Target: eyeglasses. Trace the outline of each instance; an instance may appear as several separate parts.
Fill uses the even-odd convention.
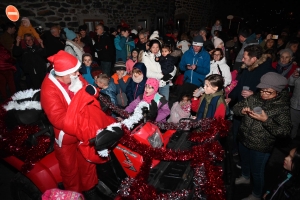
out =
[[[277,91],[271,91],[273,92],[265,90],[260,90],[260,93],[265,93],[263,94],[270,95],[272,94]]]

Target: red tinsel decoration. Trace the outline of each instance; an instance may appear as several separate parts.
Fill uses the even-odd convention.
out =
[[[8,129],[5,124],[5,116],[7,113],[3,106],[4,104],[0,106],[0,131],[1,129],[0,138],[0,152],[2,157],[13,156],[17,157],[24,162],[22,167],[21,172],[26,173],[30,171],[33,167],[35,163],[42,159],[46,154],[47,149],[49,148],[50,142],[49,137],[45,136],[41,136],[37,138],[38,145],[34,146],[30,146],[26,145],[26,141],[29,135],[33,134],[39,131],[38,125],[20,125],[15,127],[11,130]]]

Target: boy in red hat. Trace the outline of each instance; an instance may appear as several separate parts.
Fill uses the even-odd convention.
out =
[[[99,103],[93,95],[97,94],[96,89],[92,86],[87,84],[79,74],[78,70],[81,64],[74,56],[64,51],[60,51],[47,59],[53,64],[53,70],[47,75],[42,84],[41,89],[41,104],[49,120],[52,124],[54,128],[56,143],[54,147],[56,157],[59,163],[62,178],[65,189],[78,192],[83,192],[85,198],[89,200],[100,199],[95,187],[98,182],[96,171],[96,163],[102,163],[107,161],[99,157],[93,148],[88,145],[88,140],[96,136],[97,130],[102,129],[114,122],[114,119],[105,115],[102,111]]]

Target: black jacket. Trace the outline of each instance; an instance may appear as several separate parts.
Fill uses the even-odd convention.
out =
[[[114,58],[114,45],[111,41],[110,36],[105,33],[101,34],[103,35],[97,35],[94,39],[95,42],[94,47],[95,52],[97,52],[98,58],[99,61],[112,62]]]
[[[47,50],[46,57],[47,57],[51,56],[55,54],[60,50],[64,50],[66,41],[62,39],[59,37],[55,37],[49,32],[51,31],[47,31],[41,36],[44,45]]]

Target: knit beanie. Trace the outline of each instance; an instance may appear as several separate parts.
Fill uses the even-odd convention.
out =
[[[224,45],[224,41],[223,43],[222,39],[218,38],[219,37],[214,36],[214,40],[213,41],[215,49],[216,47],[217,49],[218,45],[220,45],[222,42]]]
[[[159,81],[155,78],[148,78],[146,82],[146,85],[149,85],[154,88],[154,91],[157,92],[159,87]]]
[[[25,17],[24,17],[20,20],[23,21],[28,21],[26,22],[30,25],[31,24],[29,18]]]
[[[194,37],[193,40],[192,46],[193,45],[194,46],[203,46],[203,41],[204,43],[203,37],[200,35],[198,35]]]
[[[156,39],[158,40],[159,39],[159,35],[158,31],[154,31],[150,37],[149,39],[151,40]]]
[[[133,29],[132,28],[131,33],[132,33],[136,35],[138,34],[137,30]]]
[[[64,32],[66,33],[66,36],[68,40],[72,40],[76,38],[76,34],[71,30],[67,28],[64,28]]]
[[[260,82],[257,86],[257,88],[261,88],[263,89],[267,88],[271,88],[277,91],[277,92],[281,92],[286,86],[288,83],[287,79],[283,76],[280,74],[273,72],[268,72],[261,77]]]
[[[124,61],[117,61],[114,66],[114,69],[117,70],[122,70],[126,71],[126,65]]]

